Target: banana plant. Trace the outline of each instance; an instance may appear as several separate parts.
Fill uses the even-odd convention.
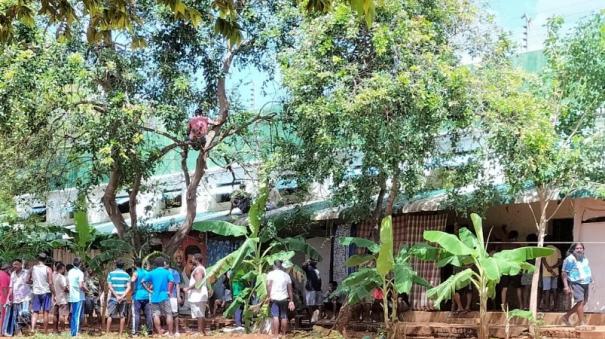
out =
[[[400,293],[409,294],[414,284],[426,287],[432,287],[429,283],[417,274],[410,263],[410,259],[414,256],[425,258],[436,256],[437,249],[425,244],[418,244],[411,246],[406,245],[394,256],[392,217],[388,216],[381,221],[380,236],[380,243],[378,244],[368,239],[355,237],[344,237],[338,240],[343,246],[355,245],[360,248],[366,248],[368,253],[350,256],[346,263],[347,267],[358,267],[358,270],[344,279],[335,293],[347,295],[347,303],[352,304],[359,303],[371,295],[372,291],[377,288],[383,291],[383,307],[385,328],[389,328],[388,296],[391,295],[393,308],[391,316],[393,322],[397,320],[397,298]]]
[[[217,262],[207,269],[207,283],[212,284],[218,277],[230,271],[232,281],[239,280],[246,286],[225,311],[225,316],[231,316],[238,307],[242,307],[244,324],[247,332],[251,330],[253,315],[258,314],[268,314],[266,283],[266,273],[276,261],[289,262],[296,252],[302,252],[320,261],[321,257],[317,251],[305,242],[303,238],[286,238],[266,239],[261,234],[268,194],[267,185],[261,188],[259,195],[250,208],[248,215],[248,226],[237,225],[224,221],[212,221],[202,222],[194,225],[193,229],[202,232],[210,232],[224,236],[244,237],[244,241],[240,247]],[[258,301],[253,305],[253,298]]]
[[[552,254],[553,250],[549,248],[537,247],[522,247],[510,250],[504,250],[490,255],[487,251],[487,244],[484,240],[481,217],[473,213],[471,218],[475,234],[466,228],[460,228],[458,236],[440,231],[424,231],[424,239],[431,243],[437,243],[442,251],[438,258],[438,266],[442,267],[449,264],[460,267],[471,266],[452,276],[439,285],[427,291],[427,296],[434,301],[436,307],[438,308],[442,301],[451,298],[455,291],[472,284],[478,291],[480,299],[480,316],[479,339],[488,339],[489,331],[487,313],[487,300],[495,296],[495,288],[501,277],[505,275],[516,275],[523,271],[532,272],[536,267],[526,261],[540,257],[544,257]]]

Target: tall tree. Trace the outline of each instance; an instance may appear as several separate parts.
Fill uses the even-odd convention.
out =
[[[390,1],[378,9],[374,22],[369,26],[359,20],[351,8],[338,4],[328,14],[306,20],[297,33],[298,44],[281,55],[283,81],[289,92],[289,100],[284,118],[296,138],[282,147],[285,168],[298,172],[303,180],[316,181],[331,180],[338,203],[363,209],[365,213],[362,217],[372,216],[377,225],[383,213],[389,216],[400,192],[407,196],[414,195],[425,183],[425,171],[432,156],[438,153],[439,138],[467,124],[472,114],[467,88],[471,73],[469,68],[461,65],[456,53],[459,48],[454,34],[475,21],[477,12],[474,8],[455,1],[420,2]],[[376,196],[377,202],[371,210]]]
[[[537,199],[538,209],[529,204],[538,234],[538,246],[542,247],[548,221],[553,217],[555,213],[548,211],[550,206],[568,198],[578,189],[603,184],[590,179],[596,175],[603,163],[600,158],[605,150],[602,143],[596,142],[594,137],[598,130],[595,124],[605,102],[603,87],[603,77],[605,70],[603,59],[605,31],[605,15],[598,14],[580,23],[568,36],[560,33],[562,22],[558,17],[550,20],[545,52],[548,62],[545,71],[538,75],[528,74],[512,67],[510,55],[506,53],[494,54],[478,72],[482,78],[480,115],[481,125],[487,140],[487,153],[493,157],[492,162],[500,168],[512,196],[529,190]],[[535,270],[533,277],[530,306],[531,311],[536,315],[539,270]],[[536,258],[536,267],[540,267],[541,259]]]

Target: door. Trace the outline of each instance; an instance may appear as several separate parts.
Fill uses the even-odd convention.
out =
[[[589,299],[585,309],[588,312],[605,312],[605,290],[600,287],[605,287],[605,265],[601,265],[601,254],[603,251],[603,245],[599,243],[589,243],[592,242],[599,242],[605,239],[605,222],[600,222],[596,223],[581,223],[580,240],[585,242],[585,255],[589,260],[593,278],[597,282],[591,285]]]

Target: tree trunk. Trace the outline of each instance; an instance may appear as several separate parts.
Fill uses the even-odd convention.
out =
[[[388,331],[390,327],[389,317],[388,302],[388,283],[386,280],[387,278],[385,277],[385,281],[383,284],[383,305],[384,321],[385,329]]]
[[[119,210],[118,206],[116,202],[116,196],[121,176],[118,164],[114,164],[110,176],[109,181],[105,189],[104,194],[102,198],[102,202],[109,217],[112,222],[116,228],[119,239],[124,239],[126,232],[128,226],[127,225],[125,220]]]
[[[538,235],[538,247],[543,247],[544,243],[545,231],[547,223],[546,210],[548,206],[548,196],[544,189],[539,189],[538,192],[539,201],[540,217],[537,223]],[[531,289],[530,296],[530,310],[535,320],[537,315],[538,291],[538,286],[540,274],[541,258],[536,258],[535,263],[536,268],[533,274],[532,279]],[[533,334],[535,329],[534,329],[533,325],[530,325],[530,333]]]
[[[387,199],[385,211],[385,215],[387,216],[392,215],[393,211],[393,206],[399,190],[399,181],[398,174],[399,176],[399,171],[397,170],[393,176],[390,190],[389,195]]]
[[[376,201],[376,203],[372,217],[374,222],[374,226],[371,231],[369,238],[374,240],[375,242],[379,242],[379,233],[380,224],[382,217],[383,203],[384,197],[386,193],[386,177],[383,175],[381,175],[380,184],[380,189]]]
[[[196,217],[197,207],[197,189],[206,169],[207,157],[207,153],[203,150],[201,150],[197,158],[195,171],[187,187],[186,200],[187,207],[185,220],[178,230],[164,247],[164,253],[171,256],[176,252],[182,242],[191,230]]]
[[[484,290],[480,294],[480,320],[478,338],[481,339],[489,339],[489,318],[487,310],[488,290],[486,284],[482,284],[481,289]]]
[[[131,223],[130,225],[132,233],[132,243],[136,254],[140,249],[142,244],[141,235],[138,228],[137,203],[137,198],[140,188],[142,177],[142,173],[137,173],[134,179],[131,191],[129,193],[129,211]]]

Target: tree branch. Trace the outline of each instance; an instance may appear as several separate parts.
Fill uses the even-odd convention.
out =
[[[258,114],[253,118],[246,122],[236,128],[233,126],[231,126],[222,133],[218,134],[218,139],[213,139],[210,145],[206,149],[207,152],[214,148],[219,144],[225,139],[230,136],[238,134],[251,125],[257,122],[262,121],[269,121],[277,115],[274,113],[267,115],[262,115]]]
[[[188,153],[188,145],[184,145],[186,146],[182,146],[181,159],[181,167],[184,177],[186,187],[190,186],[190,176],[187,163]]]
[[[142,130],[158,134],[159,135],[163,136],[169,139],[175,143],[179,145],[182,145],[187,143],[186,141],[180,140],[166,132],[161,131],[148,127],[144,126],[140,125],[142,126],[139,126]]]

